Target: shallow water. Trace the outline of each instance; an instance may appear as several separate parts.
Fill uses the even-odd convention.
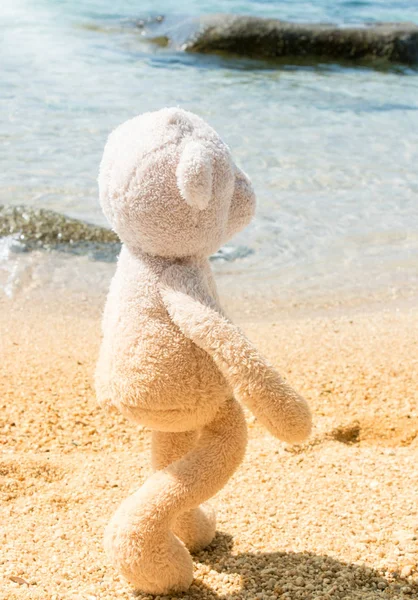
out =
[[[345,24],[378,21],[418,21],[418,4],[409,2],[364,1],[274,2],[228,1],[139,3],[132,0],[58,3],[46,0],[37,3],[21,0],[2,8],[0,23],[2,70],[0,75],[2,156],[0,204],[22,204],[50,209],[100,225],[106,224],[97,202],[96,176],[103,146],[110,130],[120,122],[140,112],[174,104],[196,112],[213,124],[230,146],[239,164],[252,177],[259,201],[257,219],[230,244],[247,250],[234,254],[236,261],[217,261],[217,271],[248,291],[268,289],[274,294],[295,295],[354,293],[358,290],[393,290],[393,294],[418,286],[418,72],[404,67],[373,69],[332,65],[296,66],[189,54],[152,44],[132,24],[134,20],[160,14],[168,15],[168,24],[205,12],[234,12],[294,20]],[[10,289],[10,273],[36,258],[13,252],[10,242],[3,241],[3,263]]]

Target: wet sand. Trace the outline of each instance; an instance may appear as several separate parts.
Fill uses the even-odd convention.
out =
[[[349,311],[328,312],[308,318],[303,310],[289,315],[279,309],[258,320],[241,318],[240,326],[289,381],[309,399],[314,412],[315,429],[308,444],[290,448],[271,437],[247,412],[250,436],[246,460],[227,486],[212,500],[218,511],[218,533],[211,547],[195,556],[195,580],[189,593],[181,598],[252,600],[272,598],[345,600],[418,597],[418,310],[410,306],[400,309],[366,305]],[[107,415],[96,405],[91,378],[99,345],[101,304],[80,293],[71,299],[37,295],[37,299],[0,302],[0,428],[1,460],[0,599],[9,600],[32,598],[46,600],[131,598],[131,590],[108,563],[102,549],[102,530],[119,502],[137,488],[150,472],[150,434],[115,414]],[[238,304],[229,303],[234,318],[240,313]]]

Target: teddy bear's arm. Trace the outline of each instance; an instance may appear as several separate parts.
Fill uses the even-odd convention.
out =
[[[175,265],[164,271],[160,283],[160,292],[170,317],[185,335],[210,355],[232,388],[237,399],[245,404],[273,435],[284,441],[294,443],[301,442],[309,435],[311,428],[311,413],[305,400],[299,395],[283,380],[275,369],[263,358],[240,330],[220,313],[216,303],[207,289],[199,270],[189,266]]]

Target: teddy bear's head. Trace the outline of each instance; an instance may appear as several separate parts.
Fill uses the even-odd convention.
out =
[[[208,256],[249,223],[253,215],[255,207],[255,196],[248,178],[234,164],[228,148],[213,129],[200,118],[189,112],[175,108],[168,108],[156,112],[146,113],[124,123],[111,133],[105,148],[99,175],[100,201],[106,217],[123,242],[132,250],[164,257]]]

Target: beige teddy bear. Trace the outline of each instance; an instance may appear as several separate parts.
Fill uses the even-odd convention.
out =
[[[109,137],[101,164],[99,179],[101,205],[106,216],[123,243],[115,275],[111,284],[103,319],[103,339],[96,374],[97,397],[102,405],[119,410],[130,419],[152,430],[152,463],[155,473],[117,509],[105,532],[105,548],[110,559],[123,576],[140,591],[157,594],[186,590],[193,580],[193,563],[189,552],[208,546],[215,534],[215,513],[204,503],[224,486],[243,459],[247,440],[246,425],[240,403],[245,404],[273,435],[287,442],[300,442],[308,436],[312,424],[308,405],[259,354],[242,333],[221,311],[208,257],[252,220],[256,201],[249,179],[235,166],[228,148],[214,130],[196,115],[174,107],[140,115],[118,127]]]

